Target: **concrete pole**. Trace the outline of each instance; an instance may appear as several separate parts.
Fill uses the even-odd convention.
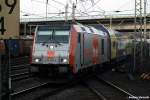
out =
[[[65,7],[65,20],[67,23],[68,19],[68,2]]]
[[[32,27],[30,24],[30,30],[29,35],[31,35],[31,31]]]
[[[144,39],[146,39],[147,33],[146,35],[147,30],[147,26],[146,19],[147,21],[146,17],[147,13],[146,8],[147,10],[147,6],[146,3],[147,5],[147,0],[144,0]]]
[[[136,65],[136,36],[137,32],[136,27],[137,29],[136,22],[137,24],[136,16],[137,12],[136,11],[136,0],[135,1],[135,15],[134,22],[135,28],[134,26],[135,30],[134,28],[134,33],[133,37],[134,35],[133,46],[134,44],[133,50],[134,48],[133,53],[133,64],[132,73],[134,73]]]
[[[142,1],[144,0],[135,0],[135,18],[134,22],[135,26],[134,35],[134,65],[133,70],[134,72],[137,66],[136,65],[136,58],[137,54],[136,56],[137,50],[139,51],[140,49],[140,56],[139,54],[140,58],[140,63],[142,66],[143,60],[143,33],[142,29],[143,27],[142,16],[143,18],[142,13],[142,8],[143,10],[142,5]],[[136,45],[135,41],[136,43],[136,38],[140,39],[141,43],[140,44],[140,48],[138,49],[136,49]],[[140,27],[137,27],[138,26]]]
[[[46,20],[47,22],[47,18],[48,10],[48,0],[46,0]]]
[[[24,36],[27,35],[27,24],[28,23],[24,22]]]
[[[144,37],[143,33],[144,35],[142,28],[143,30],[143,25],[142,16],[143,18],[142,13],[143,12],[142,9],[143,9],[142,5],[143,1],[142,3],[143,0],[140,0],[140,6],[139,4],[140,8],[139,15],[140,13],[139,17],[140,15],[140,36],[141,44],[141,48],[140,59],[141,57],[140,61],[141,67],[143,64],[143,43],[144,45],[143,40],[143,35]]]
[[[10,48],[8,48],[8,88],[11,93],[12,88],[12,84],[11,73],[11,64],[10,66],[11,62],[11,58],[10,54],[11,56]],[[9,47],[10,47],[11,39],[7,40],[8,42]],[[11,95],[9,93],[9,100],[11,100]]]
[[[73,2],[72,9],[72,22],[75,22],[75,12],[76,6]]]
[[[147,13],[147,9],[146,11],[147,7],[147,0],[144,0],[144,44],[146,42],[147,36],[147,18],[146,20]],[[144,54],[146,57],[146,49],[144,49]],[[145,48],[145,45],[144,46]]]
[[[112,29],[112,14],[110,17],[110,29]]]

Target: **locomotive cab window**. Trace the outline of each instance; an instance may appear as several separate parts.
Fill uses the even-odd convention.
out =
[[[54,33],[55,40],[57,40],[59,42],[64,43],[68,43],[69,39],[69,30],[56,30],[54,31],[55,35]]]
[[[68,43],[69,39],[69,30],[57,29],[46,26],[40,26],[37,31],[37,35],[36,42],[40,42],[51,43],[57,42],[64,43]]]
[[[87,30],[83,27],[81,27],[82,31],[86,31]]]
[[[37,35],[36,42],[49,42],[50,39],[52,35],[53,32],[54,31],[42,26],[41,28],[40,26],[37,32]]]

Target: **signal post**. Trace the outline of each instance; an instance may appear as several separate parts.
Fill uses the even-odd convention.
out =
[[[18,39],[19,37],[19,27],[20,23],[19,25],[20,19],[20,0],[0,0],[0,41],[5,42],[4,45],[5,43],[5,48],[8,48],[6,49],[5,50],[5,54],[4,59],[2,59],[2,55],[3,55],[1,51],[0,54],[0,100],[4,99],[5,100],[9,99],[9,100],[12,98],[4,98],[3,99],[2,94],[7,94],[3,97],[10,97],[9,93],[11,92],[6,89],[11,90],[11,85],[10,68],[10,58],[8,46],[9,44],[9,40],[12,39]],[[4,91],[6,90],[7,92],[6,93],[2,93],[2,89]],[[4,87],[3,84],[8,84],[7,87]],[[0,46],[0,50],[1,49],[4,47]],[[6,58],[7,59],[7,63],[6,60],[3,60]],[[1,77],[6,77],[4,78]],[[7,46],[6,44],[7,42]],[[4,72],[5,71],[7,72]]]

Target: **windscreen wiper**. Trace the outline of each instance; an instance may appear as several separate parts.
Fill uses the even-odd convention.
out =
[[[55,36],[55,31],[53,30],[52,36],[51,40],[53,40],[53,42],[59,45],[63,45],[53,37],[55,37],[54,34]]]

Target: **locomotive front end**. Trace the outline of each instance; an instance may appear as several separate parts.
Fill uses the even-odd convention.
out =
[[[33,47],[32,54],[32,65],[36,65],[38,66],[43,65],[40,67],[45,68],[43,67],[50,68],[56,68],[60,67],[59,70],[68,70],[63,66],[67,66],[69,63],[68,58],[69,60],[69,32],[70,32],[69,28],[65,27],[58,27],[42,26],[38,26],[36,29],[35,33],[36,33],[35,35]]]

